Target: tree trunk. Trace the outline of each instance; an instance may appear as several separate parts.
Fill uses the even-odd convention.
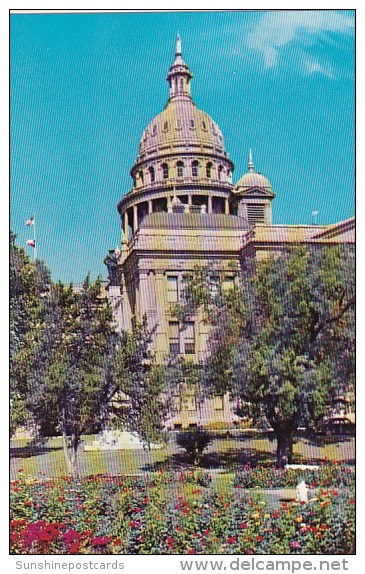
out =
[[[293,446],[293,431],[276,431],[277,446],[276,457],[276,464],[277,468],[283,468],[287,464],[292,464]]]
[[[67,472],[72,474],[72,466],[69,452],[68,443],[68,439],[67,434],[65,429],[63,427],[62,432],[62,438],[64,455],[67,468]]]
[[[79,438],[76,434],[72,434],[71,439],[71,473],[74,477],[78,475],[78,463],[77,459],[79,442],[80,442]]]
[[[80,440],[76,434],[71,434],[70,445],[69,442],[67,432],[66,418],[66,414],[65,409],[63,409],[61,426],[62,428],[62,438],[64,455],[67,468],[67,472],[73,476],[76,476],[78,473],[78,467],[77,460],[78,448]]]

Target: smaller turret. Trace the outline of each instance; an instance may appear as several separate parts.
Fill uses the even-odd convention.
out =
[[[233,191],[234,196],[231,202],[233,212],[237,211],[237,215],[246,221],[247,227],[251,227],[256,224],[264,224],[271,225],[272,221],[272,208],[271,203],[276,194],[273,191],[269,180],[263,175],[255,171],[251,148],[249,152],[248,172],[243,175],[236,184]]]

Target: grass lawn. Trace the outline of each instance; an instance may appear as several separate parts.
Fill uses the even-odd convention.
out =
[[[134,450],[84,452],[82,444],[79,453],[79,466],[81,474],[86,475],[103,473],[116,474],[136,474],[146,471],[186,468],[190,466],[189,460],[173,442],[161,449],[152,451]],[[226,490],[232,479],[230,472],[248,462],[264,464],[275,461],[276,441],[258,433],[243,432],[229,439],[224,435],[217,436],[206,452],[202,467],[213,471],[219,468],[222,472],[215,479],[217,489]],[[30,447],[28,439],[12,439],[10,467],[11,478],[15,478],[20,467],[26,474],[37,477],[63,476],[66,472],[61,437],[50,438],[43,447]],[[338,461],[354,464],[355,458],[355,440],[351,437],[329,439],[324,437],[313,442],[303,438],[299,439],[294,446],[294,462],[317,464],[325,460]],[[84,443],[90,445],[95,436],[87,436]]]

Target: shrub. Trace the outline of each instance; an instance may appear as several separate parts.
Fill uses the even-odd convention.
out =
[[[176,441],[179,447],[184,448],[191,458],[194,465],[198,466],[201,462],[204,451],[212,441],[211,435],[205,431],[191,431],[187,432],[182,432],[177,435]]]

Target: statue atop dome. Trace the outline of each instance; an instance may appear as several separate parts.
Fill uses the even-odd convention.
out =
[[[182,52],[181,47],[181,38],[179,34],[179,33],[177,34],[176,43],[175,56],[181,55]]]

